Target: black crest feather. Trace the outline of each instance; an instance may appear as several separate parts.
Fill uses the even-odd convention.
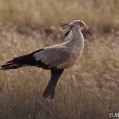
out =
[[[65,31],[66,29],[65,35],[64,33],[64,38],[68,36],[73,26],[74,25],[70,25],[66,23],[61,23],[60,25]]]

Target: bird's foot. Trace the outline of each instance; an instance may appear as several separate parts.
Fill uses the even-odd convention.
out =
[[[43,96],[44,98],[48,98],[53,99],[54,98],[55,90],[56,89],[52,88],[50,89],[45,89],[44,93],[43,91]]]

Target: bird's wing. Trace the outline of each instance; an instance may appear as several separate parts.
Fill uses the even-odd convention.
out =
[[[64,63],[69,59],[71,55],[70,54],[70,48],[62,47],[50,47],[46,48],[43,50],[39,52],[34,53],[33,56],[34,57],[36,61],[40,61],[46,65],[48,65],[50,67],[54,67],[60,64]]]

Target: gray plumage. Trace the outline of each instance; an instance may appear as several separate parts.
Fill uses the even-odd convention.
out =
[[[44,48],[45,49],[40,52],[37,52],[33,55],[37,61],[40,60],[51,68],[51,67],[55,67],[59,69],[59,68],[62,69],[62,68],[64,69],[68,68],[73,65],[81,53],[84,47],[84,38],[81,32],[78,27],[73,27],[70,32],[70,34],[69,41],[68,41],[64,43],[48,47]]]
[[[76,20],[68,24],[64,24],[64,28],[66,31],[64,35],[64,37],[65,37],[69,36],[68,41],[65,42],[60,44],[47,47],[44,48],[29,54],[15,58],[14,58],[10,61],[9,61],[4,65],[1,66],[1,70],[15,69],[24,66],[33,66],[40,67],[44,69],[48,69],[51,70],[51,77],[50,81],[43,94],[43,96],[47,98],[48,97],[52,98],[54,97],[55,89],[57,82],[62,73],[63,73],[64,69],[71,67],[73,65],[80,55],[84,47],[84,38],[81,32],[82,29],[87,28],[87,26],[83,21],[79,20]]]

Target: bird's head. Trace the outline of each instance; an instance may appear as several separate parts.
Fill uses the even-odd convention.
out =
[[[85,24],[86,23],[81,20],[75,20],[67,25],[78,28],[80,30],[84,29],[88,29],[88,26]]]
[[[73,21],[68,24],[61,24],[61,25],[66,31],[65,35],[64,36],[64,37],[68,36],[70,32],[73,28],[77,29],[81,31],[83,29],[88,29],[88,26],[85,24],[86,23],[81,20],[75,20]]]

